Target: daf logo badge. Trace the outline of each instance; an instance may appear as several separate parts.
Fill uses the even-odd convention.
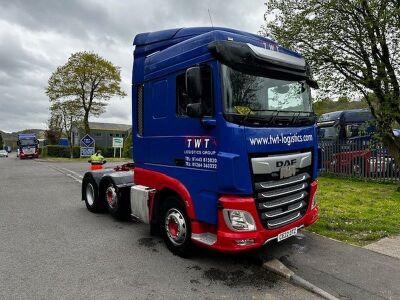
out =
[[[295,175],[296,175],[296,167],[291,165],[289,166],[285,166],[281,167],[280,172],[280,179],[291,177]]]

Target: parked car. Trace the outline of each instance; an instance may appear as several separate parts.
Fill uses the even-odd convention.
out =
[[[8,152],[5,150],[0,150],[0,157],[8,157]]]

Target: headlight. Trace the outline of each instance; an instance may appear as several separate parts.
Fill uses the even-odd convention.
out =
[[[223,211],[225,221],[227,225],[231,230],[236,231],[252,231],[256,230],[256,227],[255,222],[252,216],[249,212],[241,210],[225,209]]]

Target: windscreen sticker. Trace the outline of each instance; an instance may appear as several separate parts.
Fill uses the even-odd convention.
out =
[[[279,134],[281,135],[277,134],[275,135],[271,135],[263,137],[255,137],[249,138],[250,144],[250,145],[254,146],[261,145],[270,145],[285,144],[289,146],[296,143],[300,143],[313,141],[313,135],[309,134],[301,135],[293,134],[287,135]]]
[[[184,149],[185,165],[186,167],[212,170],[216,170],[218,165],[217,154],[217,142],[215,138],[211,137],[186,137],[185,140],[185,151]]]

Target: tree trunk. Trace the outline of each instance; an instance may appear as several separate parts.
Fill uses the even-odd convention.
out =
[[[84,117],[83,121],[84,125],[85,134],[90,134],[90,129],[88,120],[89,116],[89,111],[85,111]]]
[[[382,141],[385,146],[390,154],[391,157],[395,160],[396,166],[400,166],[400,139],[395,137],[392,137],[394,136],[390,134],[386,134],[386,135],[382,137]]]
[[[71,143],[70,144],[70,158],[73,159],[74,158],[73,155],[73,147]]]
[[[73,148],[71,134],[71,130],[73,129],[68,130],[70,131],[66,131],[67,138],[69,143],[70,155],[71,160],[73,157]]]

